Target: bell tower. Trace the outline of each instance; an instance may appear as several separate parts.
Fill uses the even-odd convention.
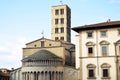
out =
[[[55,40],[61,40],[69,42],[71,42],[71,9],[66,5],[59,5],[57,6],[52,6],[52,31],[51,29],[52,33],[51,31],[52,39]]]

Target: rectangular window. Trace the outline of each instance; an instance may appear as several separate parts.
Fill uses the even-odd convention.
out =
[[[58,21],[60,20],[56,19],[55,20],[55,24],[58,24]]]
[[[88,47],[88,54],[92,54],[93,52],[93,47]]]
[[[59,14],[59,10],[57,8],[55,11],[55,15],[58,15]]]
[[[55,33],[58,33],[59,31],[59,29],[57,28],[55,28]]]
[[[44,47],[44,41],[41,41],[41,47]]]
[[[106,31],[101,31],[101,35],[102,37],[106,37],[107,35]]]
[[[64,9],[60,9],[60,14],[64,14]]]
[[[64,27],[61,28],[61,33],[64,33]]]
[[[62,40],[64,40],[64,37],[59,38]]]
[[[102,54],[107,54],[107,46],[102,46]]]
[[[55,40],[58,40],[58,37],[55,37]]]
[[[94,77],[94,70],[93,69],[89,69],[88,77],[90,77],[88,78]]]
[[[64,24],[64,18],[61,18],[61,24]]]
[[[92,32],[88,32],[87,35],[88,38],[93,37]]]
[[[109,69],[103,69],[103,77],[109,77],[108,70]]]

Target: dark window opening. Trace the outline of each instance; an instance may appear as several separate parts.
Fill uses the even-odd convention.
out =
[[[93,53],[93,48],[91,47],[88,48],[88,53],[91,54]]]
[[[64,40],[64,37],[59,38],[62,40]]]
[[[59,10],[57,8],[55,11],[55,15],[58,15],[59,14]]]
[[[64,18],[61,18],[61,24],[64,24]]]
[[[55,40],[58,40],[60,38],[56,37],[55,36]]]
[[[64,14],[64,9],[60,9],[60,14]]]
[[[58,24],[58,21],[60,20],[56,19],[55,20],[55,24]]]
[[[64,27],[61,28],[61,33],[64,33]]]
[[[92,37],[92,32],[88,32],[88,37]]]
[[[109,76],[108,71],[108,69],[103,69],[103,77],[108,77]]]
[[[60,29],[56,28],[55,29],[55,33],[58,33],[58,30]]]
[[[93,69],[89,69],[89,77],[94,77],[94,70]]]

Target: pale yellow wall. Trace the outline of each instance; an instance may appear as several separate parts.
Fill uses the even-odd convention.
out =
[[[68,66],[64,67],[64,74],[63,72],[64,76],[64,79],[62,80],[80,80],[79,75],[79,70],[76,69],[72,67],[71,67]]]
[[[23,48],[23,58],[27,57],[41,50],[47,50],[51,52],[57,56],[61,58],[65,59],[65,48],[63,47],[52,47],[54,48],[50,47],[52,48]]]
[[[66,63],[70,65],[73,65],[74,67],[75,61],[75,45],[71,44],[68,42],[56,41],[44,38],[43,38],[36,40],[26,44],[27,47],[25,48],[23,48],[23,58],[30,56],[32,54],[36,53],[38,51],[43,50],[47,50],[53,53],[57,56],[63,58],[63,61],[64,59]],[[41,41],[44,41],[44,45],[46,46],[42,47],[41,46]],[[71,54],[70,52],[68,51],[71,51],[72,50]],[[36,48],[35,46],[36,44]],[[71,58],[70,56],[71,55]]]

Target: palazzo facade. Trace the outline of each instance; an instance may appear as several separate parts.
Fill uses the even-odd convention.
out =
[[[93,24],[81,26],[79,26],[72,29],[78,33],[78,35],[76,35],[76,68],[79,68],[80,70],[80,75],[79,73],[80,79],[81,80],[120,80],[120,21],[113,21],[107,20],[109,21],[105,22]]]

